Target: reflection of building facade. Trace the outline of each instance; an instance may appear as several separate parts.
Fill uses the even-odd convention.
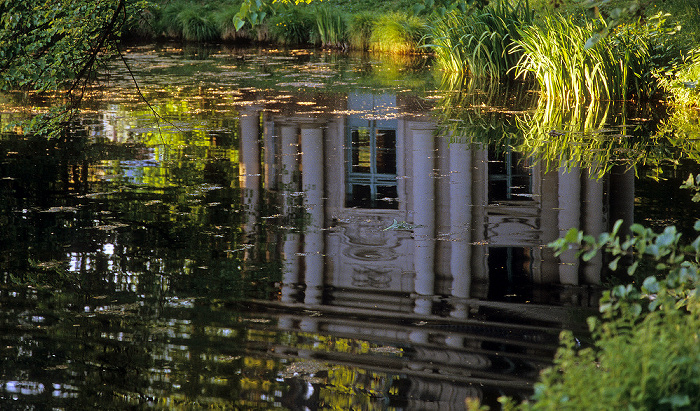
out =
[[[283,215],[292,215],[299,192],[303,193],[305,230],[286,234],[278,248],[285,257],[281,303],[301,302],[321,310],[343,310],[348,316],[375,317],[377,326],[366,325],[362,333],[393,340],[398,338],[388,325],[404,320],[435,319],[437,314],[448,314],[463,325],[475,319],[483,320],[520,318],[523,323],[553,328],[573,327],[570,307],[592,307],[598,299],[586,286],[599,284],[603,263],[602,256],[582,264],[572,253],[556,258],[546,245],[574,226],[594,235],[603,232],[616,218],[632,219],[634,175],[630,172],[593,181],[578,167],[548,170],[509,151],[496,152],[472,143],[470,136],[436,136],[436,126],[429,116],[405,112],[409,103],[394,96],[351,94],[336,113],[301,117],[264,114],[262,137],[265,188],[280,193]],[[455,350],[453,355],[478,357],[481,364],[492,364],[488,353],[489,340],[467,333],[448,336],[439,346]],[[280,328],[295,327],[305,331],[342,332],[343,326],[306,317],[281,323]],[[401,337],[418,347],[434,347],[436,332],[415,327]],[[259,145],[259,129],[242,121],[241,154]],[[542,355],[537,347],[515,343],[519,355]],[[556,304],[551,306],[553,288]]]

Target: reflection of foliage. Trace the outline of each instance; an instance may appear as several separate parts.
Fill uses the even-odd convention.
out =
[[[534,104],[534,100],[537,96],[529,91],[529,83],[515,82],[482,81],[466,78],[462,76],[445,76],[443,80],[443,89],[448,90],[443,92],[441,99],[437,101],[435,113],[440,134],[449,137],[451,141],[463,143],[480,143],[498,150],[510,146],[517,145],[521,141],[520,132],[516,126],[516,119]]]
[[[547,167],[572,166],[581,166],[590,168],[592,175],[603,176],[614,164],[633,165],[639,159],[634,157],[643,155],[645,146],[638,140],[627,134],[627,127],[623,125],[617,130],[609,128],[611,120],[610,116],[612,107],[610,103],[592,103],[588,106],[575,106],[570,108],[547,101],[529,117],[520,121],[519,127],[523,132],[523,143],[517,149],[531,156],[537,161],[542,161]]]
[[[64,262],[55,260],[51,261],[39,262],[30,259],[29,262],[30,269],[23,273],[9,275],[10,280],[14,285],[26,287],[26,286],[45,289],[51,292],[76,292],[81,290],[80,277],[74,272],[67,271]]]

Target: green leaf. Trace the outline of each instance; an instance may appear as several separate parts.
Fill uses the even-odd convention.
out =
[[[642,308],[640,304],[639,303],[635,303],[630,307],[631,313],[632,313],[634,317],[639,317],[642,311]]]
[[[244,21],[237,16],[233,19],[234,26],[237,31],[241,29],[245,23]]]
[[[651,276],[645,279],[642,286],[644,290],[648,293],[654,294],[658,292],[660,289],[660,285],[655,277]]]
[[[620,257],[618,257],[616,258],[608,264],[608,266],[612,271],[616,271],[617,269],[618,263],[620,259]]]
[[[582,257],[583,261],[589,261],[594,257],[595,257],[598,252],[598,250],[594,248],[594,249],[588,251],[583,254]]]
[[[572,244],[577,244],[579,243],[581,238],[582,238],[582,233],[576,228],[572,228],[567,231],[567,232],[564,238],[565,241]]]

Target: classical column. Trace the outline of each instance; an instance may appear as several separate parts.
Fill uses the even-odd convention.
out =
[[[416,304],[414,309],[416,313],[425,314],[432,314],[432,297],[434,293],[435,212],[435,191],[434,168],[435,145],[432,124],[423,122],[411,122],[410,127],[413,137],[413,193],[414,215],[414,257]]]
[[[323,130],[321,124],[303,124],[301,128],[301,153],[302,175],[302,189],[304,193],[304,206],[307,217],[307,223],[304,233],[304,245],[305,279],[306,287],[305,304],[319,304],[322,300],[322,295],[324,264],[324,239],[323,235],[324,221],[324,170],[323,147]]]

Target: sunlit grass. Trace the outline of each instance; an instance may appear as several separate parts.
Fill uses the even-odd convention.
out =
[[[296,7],[292,6],[287,8],[283,11],[269,18],[267,22],[268,27],[269,39],[274,42],[284,45],[310,44],[311,40],[311,36],[316,24],[316,20],[309,7]]]

